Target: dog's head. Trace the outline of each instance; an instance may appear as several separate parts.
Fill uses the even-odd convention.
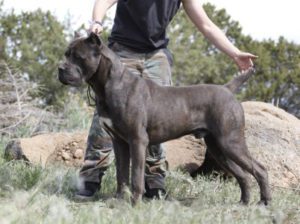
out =
[[[102,42],[96,34],[92,33],[86,38],[75,36],[75,39],[70,43],[65,53],[65,61],[59,65],[58,72],[58,77],[61,83],[68,85],[75,86],[79,86],[85,81],[89,80],[96,72],[100,63]]]

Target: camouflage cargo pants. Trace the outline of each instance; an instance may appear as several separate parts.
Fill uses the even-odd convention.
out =
[[[166,86],[171,85],[171,71],[172,57],[170,53],[167,49],[160,49],[150,53],[138,53],[116,43],[114,43],[111,49],[120,56],[121,60],[132,73],[139,75],[144,78],[152,80],[161,85],[165,85]],[[112,144],[109,136],[101,126],[99,120],[99,116],[96,111],[95,111],[89,132],[84,164],[80,171],[80,176],[84,182],[90,182],[101,183],[101,179],[105,171],[112,162],[114,157],[113,153]],[[153,145],[148,147],[146,157],[145,182],[150,189],[156,189],[154,188],[164,189],[165,165],[165,154],[162,145]]]

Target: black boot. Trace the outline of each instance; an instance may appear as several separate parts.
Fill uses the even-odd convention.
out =
[[[93,200],[95,195],[98,191],[100,188],[100,183],[90,182],[85,182],[84,185],[84,187],[78,190],[75,195],[75,199],[77,200],[86,201]]]
[[[159,188],[156,188],[152,189],[147,189],[144,195],[144,197],[145,197],[149,199],[161,199],[165,198],[166,194],[166,193],[165,189]]]
[[[156,177],[152,179],[153,178],[147,178],[145,182],[145,190],[144,197],[148,198],[149,199],[161,199],[165,198],[166,194],[166,191],[164,187],[165,183],[164,182],[164,177],[158,176],[156,176]]]

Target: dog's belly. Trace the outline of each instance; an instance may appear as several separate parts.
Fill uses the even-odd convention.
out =
[[[161,143],[174,139],[181,137],[185,135],[192,134],[198,130],[190,130],[186,132],[170,133],[167,134],[165,132],[163,135],[155,133],[152,133],[148,135],[149,137],[149,144],[157,144]]]
[[[172,114],[165,113],[163,117],[159,116],[158,115],[157,119],[150,124],[147,129],[147,133],[151,144],[155,144],[163,142],[180,137],[184,135],[195,133],[206,129],[205,119],[201,118],[204,117],[200,111],[197,115],[187,114],[174,114],[174,110]]]

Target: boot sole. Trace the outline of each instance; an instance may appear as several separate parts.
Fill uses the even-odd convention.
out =
[[[95,200],[95,196],[89,196],[79,195],[75,195],[73,199],[78,202],[85,202],[94,201]]]

